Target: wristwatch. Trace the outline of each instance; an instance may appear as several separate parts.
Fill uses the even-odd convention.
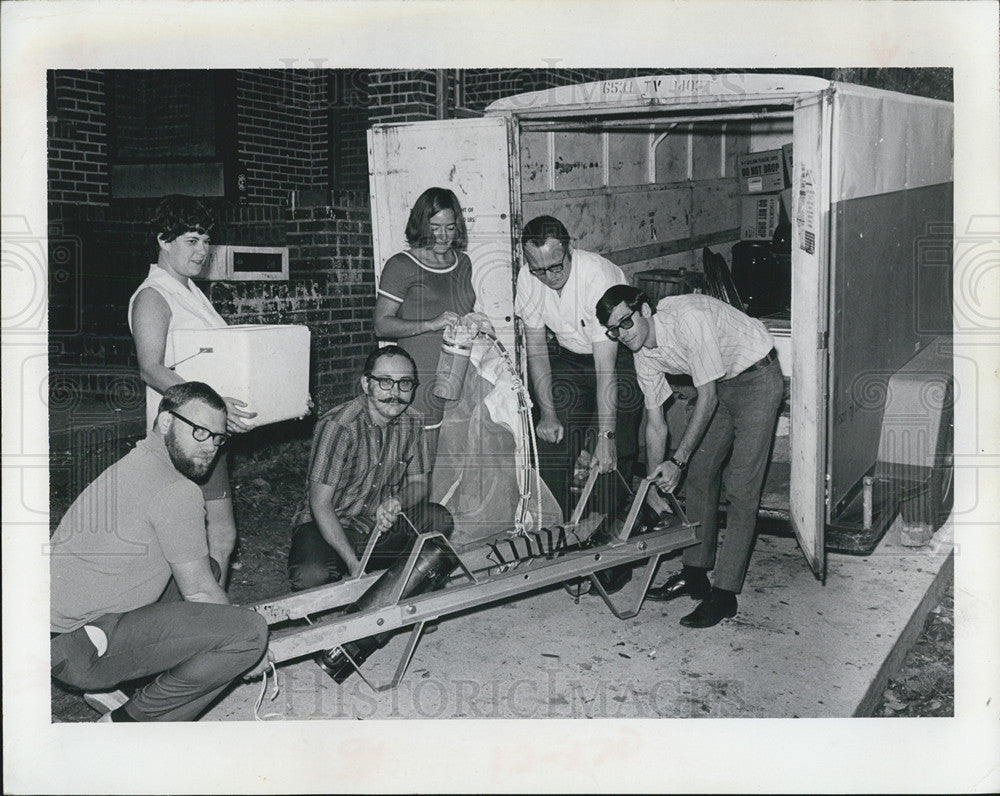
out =
[[[667,459],[671,463],[679,469],[683,471],[686,467],[688,463],[680,461],[672,456]]]
[[[598,438],[604,438],[610,440],[614,440],[616,436],[614,429],[609,431],[601,431],[597,433]]]

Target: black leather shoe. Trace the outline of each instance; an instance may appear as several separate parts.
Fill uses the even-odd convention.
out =
[[[696,628],[706,628],[716,625],[723,619],[735,616],[737,612],[737,596],[731,592],[713,588],[710,595],[697,606],[694,611],[680,619],[680,624],[687,627]]]
[[[314,654],[314,659],[319,667],[329,676],[334,680],[338,677],[345,665],[349,666],[345,658],[335,650],[321,650]]]
[[[356,669],[340,650],[335,648],[330,650],[322,650],[316,653],[314,657],[319,667],[332,679],[339,684],[343,683]],[[361,655],[354,643],[345,644],[358,666],[366,659],[368,655]]]
[[[653,601],[666,602],[687,595],[695,599],[706,599],[711,592],[711,585],[706,575],[697,576],[683,570],[672,576],[661,586],[649,589],[646,594],[646,598]]]

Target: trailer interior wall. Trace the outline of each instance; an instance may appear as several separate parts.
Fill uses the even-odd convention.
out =
[[[601,253],[620,266],[634,285],[637,273],[654,268],[702,270],[702,248],[709,247],[733,265],[732,246],[740,240],[741,193],[736,161],[740,154],[775,149],[792,142],[793,124],[790,107],[783,115],[752,120],[660,122],[637,129],[622,129],[619,122],[589,130],[521,130],[519,141],[522,224],[543,213],[563,220],[578,247]],[[789,405],[784,403],[777,430],[761,506],[766,510],[786,517],[789,510],[790,447]],[[667,410],[671,446],[679,442],[693,406],[690,395],[682,390]],[[764,320],[772,329],[786,376],[791,376],[791,337],[787,317],[774,323]]]
[[[522,130],[520,137],[521,216],[524,223],[544,213],[563,220],[578,247],[600,253],[619,265],[631,281],[639,271],[655,268],[701,269],[702,248],[708,246],[731,262],[731,247],[739,240],[740,197],[736,158],[742,154],[780,146],[791,141],[791,118],[750,122],[709,120],[674,123],[666,121],[629,129],[609,125],[589,130]]]

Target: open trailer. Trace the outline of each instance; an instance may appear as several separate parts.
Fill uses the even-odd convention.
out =
[[[560,87],[498,100],[480,118],[374,125],[368,135],[376,277],[386,259],[405,245],[403,232],[412,202],[429,185],[451,188],[465,207],[475,288],[501,339],[525,367],[513,305],[522,224],[543,212],[561,218],[580,248],[596,251],[618,264],[635,283],[656,268],[687,275],[699,271],[705,248],[731,262],[741,235],[740,157],[784,148],[792,160],[784,208],[790,225],[790,266],[784,275],[742,274],[744,279],[785,279],[789,305],[762,318],[774,337],[791,396],[779,420],[760,520],[792,527],[814,573],[825,579],[827,549],[869,553],[901,509],[909,526],[934,529],[949,509],[951,404],[952,104],[801,75],[751,74],[647,76]],[[686,409],[678,399],[667,413],[672,429]]]

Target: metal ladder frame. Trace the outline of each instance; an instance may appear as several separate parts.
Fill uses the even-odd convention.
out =
[[[279,628],[270,632],[269,655],[277,664],[338,646],[369,686],[378,692],[396,688],[404,677],[426,623],[453,614],[580,577],[589,576],[594,587],[617,619],[626,619],[637,615],[662,555],[696,543],[695,525],[690,524],[672,494],[667,496],[673,518],[650,533],[631,536],[651,481],[643,478],[622,528],[611,542],[595,548],[571,550],[552,556],[539,556],[472,571],[443,534],[435,532],[419,534],[388,604],[367,611],[328,617],[304,627]],[[360,598],[383,573],[378,572],[260,602],[249,607],[266,617],[270,626],[294,619],[309,619],[310,615],[348,605]],[[382,685],[371,684],[343,648],[345,643],[411,626],[410,637],[391,681]],[[423,546],[432,538],[449,547],[458,561],[464,582],[452,583],[447,588],[403,599],[402,592],[410,579]],[[648,558],[642,577],[635,580],[613,601],[595,576],[596,572]],[[594,467],[572,518],[577,522],[598,475]],[[373,533],[362,558],[362,573],[378,538]]]

